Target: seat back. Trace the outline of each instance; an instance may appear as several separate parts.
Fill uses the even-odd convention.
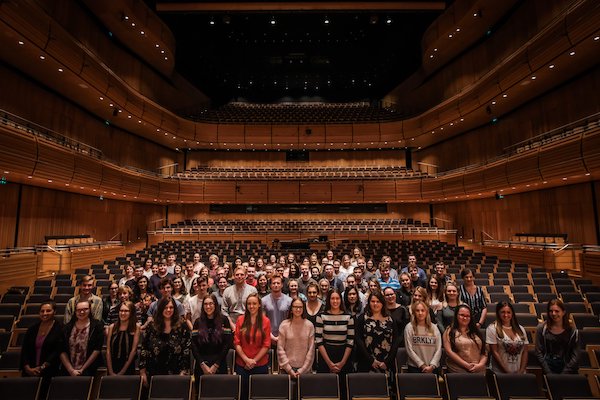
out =
[[[582,375],[573,374],[551,374],[549,375],[544,375],[544,379],[547,387],[550,400],[562,400],[565,398],[578,398],[593,397],[593,395],[586,377]]]
[[[440,398],[441,396],[439,389],[437,375],[433,374],[400,373],[399,373],[396,376],[396,386],[398,398],[399,400],[403,400],[407,397],[423,397]]]
[[[490,393],[486,381],[485,374],[457,373],[448,373],[445,377],[448,400],[457,400],[458,398],[469,397],[477,397],[482,398],[489,397]]]
[[[351,373],[346,376],[347,382],[347,386],[348,400],[364,398],[390,398],[386,377],[385,374],[357,373]]]
[[[291,400],[291,383],[289,375],[285,374],[278,374],[274,375],[268,374],[258,374],[256,375],[251,375],[249,382],[249,399],[252,400],[264,399]]]
[[[16,377],[12,378],[6,378],[0,379],[0,392],[3,400],[37,400],[39,393],[41,381],[41,378],[37,377]]]
[[[533,374],[493,374],[496,391],[498,395],[498,400],[508,400],[512,397],[543,397],[535,375]]]
[[[337,374],[329,373],[321,373],[317,374],[303,374],[298,377],[298,400],[314,398],[329,399],[339,399],[340,395],[339,390],[339,382]]]
[[[166,399],[173,400],[188,400],[191,395],[192,384],[190,376],[170,375],[154,375],[151,380],[149,393],[148,400]]]
[[[139,399],[142,385],[140,376],[114,375],[116,376],[103,376],[100,383],[99,392],[97,400],[107,400],[111,399],[128,400],[135,400]]]
[[[241,395],[240,393],[241,387],[241,379],[239,375],[202,375],[199,380],[198,396],[200,400],[208,399],[213,400],[239,400]]]
[[[68,376],[56,377],[52,378],[49,388],[47,400],[89,400],[91,395],[92,385],[92,377],[86,377],[80,376],[76,377]]]

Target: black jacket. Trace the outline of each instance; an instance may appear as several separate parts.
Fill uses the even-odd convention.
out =
[[[59,374],[60,360],[60,354],[64,346],[63,327],[62,323],[57,320],[48,333],[42,345],[39,365],[47,363],[47,367],[42,371],[42,377],[52,377]],[[27,376],[24,371],[24,366],[28,364],[30,368],[34,368],[38,366],[36,359],[36,338],[40,328],[41,322],[39,322],[29,328],[25,334],[24,340],[22,345],[20,369],[23,371],[23,376]]]
[[[101,353],[104,341],[104,327],[103,322],[90,318],[90,329],[88,337],[86,360],[89,358],[92,352],[96,350]],[[70,357],[69,338],[73,328],[77,319],[75,316],[63,329],[63,347],[62,351]],[[100,354],[92,364],[83,373],[83,375],[90,376],[94,376],[99,366],[102,366],[102,355]]]

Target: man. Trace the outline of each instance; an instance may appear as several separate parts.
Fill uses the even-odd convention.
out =
[[[451,276],[447,274],[447,268],[446,264],[442,261],[437,261],[435,264],[435,269],[438,279],[443,282],[446,283],[450,282],[452,280]]]
[[[165,278],[160,281],[159,287],[160,293],[160,297],[151,304],[147,312],[148,319],[142,328],[145,329],[153,320],[158,307],[158,303],[163,297],[169,299],[172,297],[173,283],[170,278]],[[184,318],[186,314],[184,305],[176,299],[174,299],[180,317]]]
[[[223,300],[222,311],[223,315],[229,318],[231,323],[231,326],[234,327],[238,317],[245,313],[245,305],[247,297],[251,294],[257,292],[256,288],[246,283],[246,272],[244,268],[239,267],[234,270],[234,285],[231,286],[225,289],[223,293]]]
[[[195,253],[193,256],[193,269],[194,273],[199,275],[200,274],[200,270],[206,266],[201,262],[201,257],[199,253]]]
[[[258,286],[257,285],[256,272],[256,267],[248,264],[246,267],[247,274],[246,279],[246,283],[254,287]]]
[[[408,271],[414,288],[419,286],[425,288],[427,287],[427,280],[425,279],[426,280],[421,279],[419,272],[419,268],[415,265],[410,265]]]
[[[310,275],[310,269],[308,265],[304,264],[302,264],[300,268],[301,276],[300,274],[300,279],[298,279],[298,289],[299,293],[306,295],[306,290],[309,284],[312,283],[317,283]]]
[[[380,285],[382,290],[388,287],[390,287],[396,291],[400,289],[400,284],[397,280],[392,278],[390,274],[390,267],[384,264],[383,264],[380,269],[381,277],[379,280]]]
[[[402,268],[401,272],[409,272],[410,274],[410,267],[415,266],[418,270],[419,280],[427,282],[427,276],[424,270],[417,266],[417,259],[415,255],[411,254],[408,257],[408,264]]]
[[[324,278],[328,280],[330,285],[330,289],[336,289],[340,294],[344,291],[344,286],[342,281],[335,277],[334,272],[334,268],[332,264],[327,264],[324,268]]]
[[[347,276],[351,273],[347,269],[343,268],[342,263],[340,260],[336,259],[333,262],[334,272],[334,276],[338,278],[339,280],[343,282],[345,281]]]
[[[279,327],[282,321],[287,318],[292,301],[292,298],[282,293],[282,277],[277,275],[272,277],[270,286],[271,290],[271,293],[262,299],[262,306],[266,316],[269,318],[271,325],[271,341],[272,347],[276,347],[279,334]]]
[[[92,293],[94,286],[94,278],[89,275],[84,275],[81,280],[79,294],[69,299],[65,309],[64,322],[66,325],[74,315],[77,303],[81,301],[88,301],[90,305],[90,316],[99,321],[102,321],[102,312],[103,308],[102,299]]]
[[[139,297],[139,292],[140,294],[138,283],[139,279],[143,276],[145,276],[144,273],[144,267],[140,265],[139,265],[135,267],[134,272],[134,279],[132,279],[128,280],[125,284],[125,286],[128,286],[132,291],[132,300],[140,298]],[[149,286],[148,290],[152,290]]]
[[[182,280],[185,287],[187,293],[191,293],[191,289],[192,285],[194,279],[198,278],[199,276],[195,271],[195,263],[190,261],[186,262],[185,272],[182,277]]]
[[[399,278],[397,270],[392,267],[391,262],[391,257],[386,255],[382,257],[382,259],[381,263],[389,268],[390,274],[391,279],[399,280]],[[381,273],[380,268],[381,270],[381,265],[380,263],[379,269],[376,273],[378,279],[381,278]]]
[[[177,265],[176,258],[175,254],[172,254],[172,253],[168,255],[167,260],[167,271],[168,273],[173,275],[175,272],[175,266]]]
[[[368,281],[366,281],[363,277],[363,272],[365,268],[361,263],[359,259],[357,266],[355,266],[353,274],[355,278],[356,282],[356,286],[361,292],[366,294],[369,288],[368,285]],[[366,265],[366,262],[363,264]]]
[[[173,280],[174,275],[168,273],[167,264],[166,260],[162,259],[159,265],[158,269],[158,273],[154,275],[150,278],[150,284],[156,298],[160,299],[162,295],[161,294],[160,287],[162,280],[166,279]]]
[[[268,264],[264,266],[265,276],[269,282],[274,273],[274,267],[272,264]]]
[[[226,277],[226,275],[225,268],[221,267],[217,268],[214,280],[214,283],[210,291],[211,293],[216,292],[218,292],[219,288],[218,286],[218,282],[221,277]]]

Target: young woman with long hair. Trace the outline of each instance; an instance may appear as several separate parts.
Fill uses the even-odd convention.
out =
[[[358,315],[362,313],[362,303],[361,303],[358,291],[355,287],[348,287],[344,292],[344,305],[347,311],[351,316],[356,318]]]
[[[350,314],[346,312],[340,293],[334,289],[328,293],[325,306],[325,310],[317,316],[315,331],[316,343],[320,356],[319,362],[317,368],[318,372],[346,373],[352,371],[352,366],[349,360],[354,344],[354,320]]]
[[[528,357],[528,343],[527,335],[523,327],[519,325],[512,305],[505,301],[500,301],[496,307],[496,321],[489,325],[486,330],[486,343],[490,346],[490,350],[492,357],[492,370],[497,373],[526,373]]]
[[[135,359],[137,355],[137,349],[140,338],[140,325],[137,321],[136,316],[136,306],[130,301],[125,301],[120,303],[119,310],[118,321],[109,326],[107,336],[106,362],[108,375],[133,375],[135,372]]]
[[[436,313],[436,318],[437,324],[439,329],[442,334],[452,323],[454,319],[456,307],[462,303],[459,296],[459,289],[456,283],[452,282],[448,282],[445,287],[445,299],[442,305],[442,309]]]
[[[310,321],[306,319],[306,303],[299,298],[292,300],[288,318],[282,322],[279,328],[279,333],[277,345],[277,352],[279,364],[279,368],[295,379],[301,374],[310,373],[315,354],[314,349],[315,330],[313,325]]]
[[[559,299],[553,299],[548,302],[546,321],[542,325],[538,326],[536,333],[536,347],[535,352],[545,374],[554,373],[558,374],[565,373],[574,374],[578,372],[578,348],[579,344],[578,331],[570,322],[569,314],[563,302]]]
[[[436,313],[441,310],[443,306],[445,285],[445,281],[438,278],[437,274],[434,274],[429,277],[427,285],[427,291],[430,301],[430,307],[433,312]]]
[[[444,349],[447,356],[447,360],[448,372],[456,372],[485,373],[488,358],[486,353],[485,342],[479,330],[474,321],[470,307],[466,304],[462,304],[457,307],[452,325],[444,332],[443,339]]]
[[[430,316],[429,308],[426,303],[419,301],[415,301],[411,306],[411,323],[406,325],[404,335],[405,345],[408,356],[408,372],[438,373],[442,351],[442,337],[436,325],[432,323]]]
[[[194,322],[192,339],[191,343],[192,347],[192,352],[196,361],[195,374],[196,383],[201,375],[223,374],[227,373],[226,357],[228,352],[232,345],[232,327],[228,318],[224,317],[221,312],[221,308],[215,294],[205,295],[202,301],[202,306],[200,317]]]
[[[315,325],[316,325],[316,320],[318,315],[324,311],[324,305],[321,299],[320,288],[318,284],[314,282],[310,282],[307,287],[307,302],[306,306],[307,310],[307,319]]]
[[[373,292],[368,297],[365,312],[359,316],[356,321],[356,333],[355,337],[357,352],[356,356],[357,364],[357,370],[360,372],[380,372],[393,371],[395,366],[395,359],[400,340],[400,335],[397,326],[391,316],[385,304],[384,295],[380,292]]]

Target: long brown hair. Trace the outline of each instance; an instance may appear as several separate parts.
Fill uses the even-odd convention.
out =
[[[259,305],[255,323],[254,328],[254,337],[252,339],[256,339],[256,335],[260,333],[260,342],[264,339],[263,327],[262,322],[263,318],[262,303],[260,298],[257,293],[252,293],[247,297],[246,302],[246,308],[244,316],[244,320],[240,329],[240,333],[244,335],[247,342],[250,343],[251,341],[252,320],[251,317],[250,312],[248,309],[248,300],[252,298],[256,298]]]

